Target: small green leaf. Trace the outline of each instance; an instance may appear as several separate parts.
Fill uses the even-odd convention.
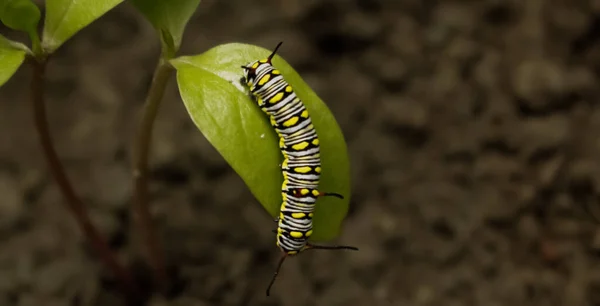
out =
[[[279,164],[283,158],[279,150],[277,135],[269,123],[267,117],[250,97],[247,89],[239,82],[243,72],[240,66],[254,60],[266,58],[272,51],[251,45],[232,43],[216,47],[201,55],[180,57],[171,61],[177,70],[177,80],[180,93],[189,114],[202,133],[241,177],[258,200],[273,217],[278,216],[281,202],[281,185],[283,180]],[[320,138],[322,165],[322,172],[320,184],[321,191],[339,193],[345,196],[344,200],[331,197],[319,198],[314,217],[314,232],[311,238],[316,241],[330,240],[337,236],[347,212],[350,195],[350,179],[349,160],[346,145],[340,128],[328,108],[301,78],[288,63],[277,55],[272,61],[305,104]]]
[[[122,2],[124,0],[46,0],[46,16],[43,34],[42,46],[49,53],[53,52],[76,33],[91,23]]]
[[[19,43],[11,41],[4,37],[0,35],[0,86],[7,82],[10,78],[17,70],[23,62],[28,49],[27,47]]]
[[[153,0],[131,0],[130,2],[151,22],[161,35],[161,39],[163,40],[163,44],[167,47],[171,57],[176,53],[180,46],[182,38],[186,25],[200,3],[200,0],[179,0],[175,1]]]
[[[15,30],[23,31],[31,34],[36,32],[38,23],[41,17],[41,13],[37,5],[30,0],[0,0],[0,19],[6,26]]]

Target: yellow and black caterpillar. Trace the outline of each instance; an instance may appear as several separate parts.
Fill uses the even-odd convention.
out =
[[[282,186],[282,203],[278,220],[277,239],[277,245],[283,253],[275,272],[266,292],[267,296],[286,257],[295,255],[309,249],[344,249],[359,250],[350,246],[321,246],[312,244],[308,242],[312,232],[312,220],[317,198],[321,196],[335,196],[343,199],[341,194],[320,192],[318,189],[321,170],[320,149],[318,136],[307,110],[292,88],[285,80],[279,71],[270,62],[283,42],[280,42],[268,58],[254,61],[242,66],[244,74],[243,81],[247,86],[261,109],[270,117],[270,121],[280,139],[279,144],[284,160],[281,165],[284,180]]]

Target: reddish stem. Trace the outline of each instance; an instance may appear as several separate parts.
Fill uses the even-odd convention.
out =
[[[130,274],[117,260],[115,255],[106,241],[91,222],[84,205],[75,192],[56,153],[49,130],[45,106],[44,95],[46,59],[30,59],[33,70],[31,87],[34,121],[42,149],[49,169],[65,199],[65,204],[68,210],[73,214],[78,225],[95,250],[97,251],[101,261],[112,271],[120,284],[123,292],[128,299],[135,300],[139,297],[137,287]]]

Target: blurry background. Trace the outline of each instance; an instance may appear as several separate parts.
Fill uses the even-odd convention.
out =
[[[189,281],[185,290],[172,301],[153,300],[153,305],[450,305],[600,305],[600,232],[586,208],[600,212],[600,120],[598,76],[600,65],[600,1],[570,0],[348,0],[226,1],[204,0],[187,28],[181,54],[197,54],[219,44],[236,41],[254,44],[270,49],[283,39],[281,54],[329,105],[345,133],[352,161],[353,189],[351,208],[339,243],[359,246],[360,252],[312,252],[287,261],[269,299],[264,292],[279,256],[272,232],[275,224],[237,176],[189,120],[172,78],[155,128],[152,157],[152,206],[171,261],[180,265],[182,276]],[[135,125],[157,58],[160,47],[152,27],[126,2],[82,31],[60,48],[49,66],[47,92],[50,124],[60,156],[93,218],[125,260],[132,256],[132,241],[128,214],[130,191],[129,154]],[[66,305],[76,294],[84,305],[120,305],[103,280],[108,272],[93,259],[47,170],[33,129],[27,89],[30,73],[25,65],[0,91],[0,305]]]

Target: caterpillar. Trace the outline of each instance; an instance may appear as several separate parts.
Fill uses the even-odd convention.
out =
[[[248,87],[251,94],[263,112],[267,114],[279,138],[279,147],[284,159],[281,165],[283,183],[281,187],[282,199],[279,217],[275,220],[278,224],[276,235],[276,243],[282,254],[266,292],[267,297],[286,258],[311,249],[322,249],[335,250],[340,249],[359,250],[355,247],[342,245],[336,246],[315,245],[308,241],[313,231],[312,221],[317,198],[324,196],[333,196],[343,199],[343,195],[336,193],[319,191],[319,182],[321,171],[321,164],[319,138],[306,108],[302,101],[271,62],[277,51],[283,42],[279,43],[267,58],[251,62],[241,66],[243,73],[242,81]]]

